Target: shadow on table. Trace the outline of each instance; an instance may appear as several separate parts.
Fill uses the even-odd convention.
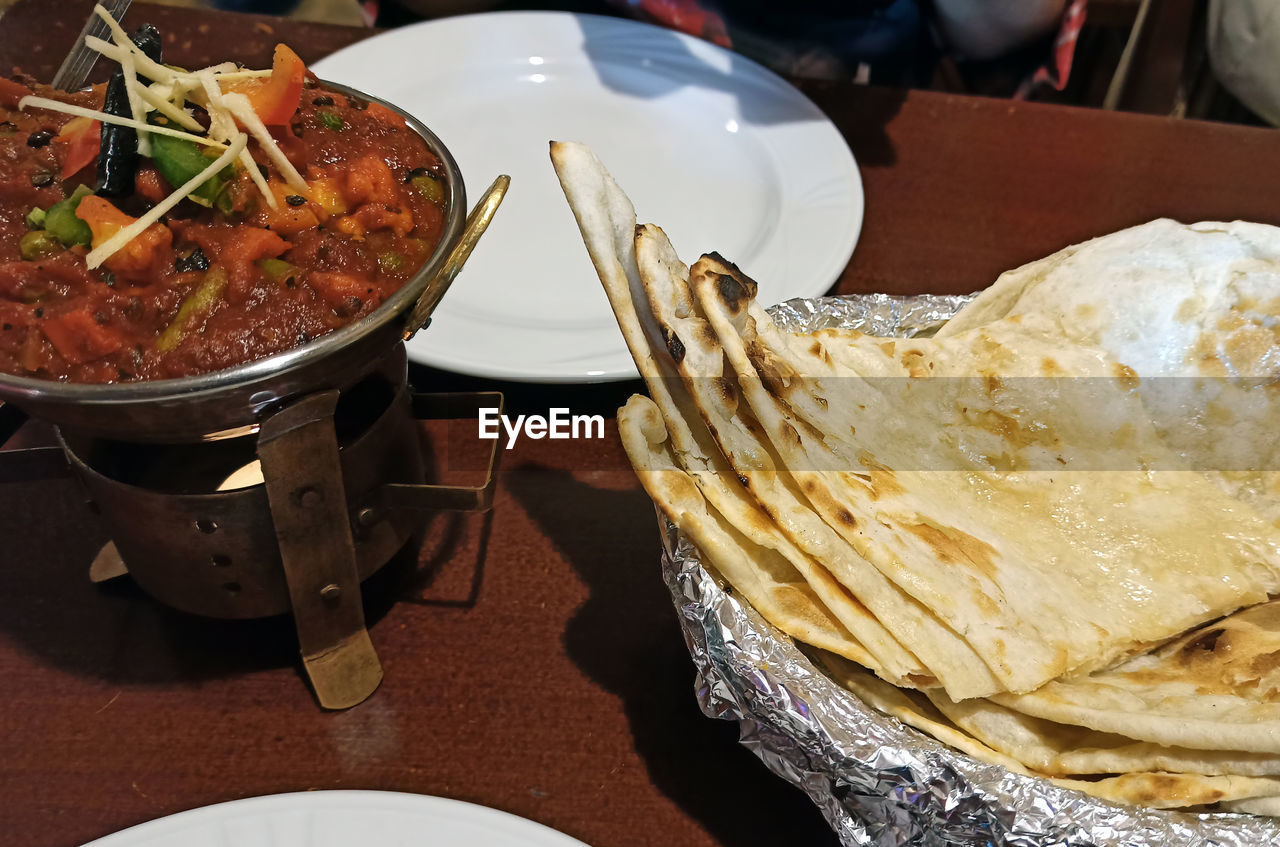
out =
[[[302,677],[297,639],[292,618],[286,615],[252,620],[211,619],[177,611],[151,598],[126,576],[97,586],[89,582],[88,567],[107,536],[87,507],[79,487],[68,479],[0,485],[0,637],[62,671],[124,685],[194,685],[213,679],[289,667]],[[413,541],[362,585],[366,622],[376,638],[376,625],[395,603],[429,586],[434,575],[452,556],[467,534],[463,514],[441,514],[430,519],[425,547]],[[440,604],[467,604],[473,597]]]
[[[89,566],[108,535],[87,507],[80,487],[68,478],[0,485],[0,638],[64,672],[124,685],[155,686],[177,684],[196,685],[204,681],[287,667],[302,677],[296,632],[290,616],[248,620],[210,619],[178,611],[154,600],[126,576],[97,586],[88,581]],[[377,642],[376,626],[395,603],[453,607],[474,605],[482,583],[493,512],[481,516],[446,512],[431,516],[420,534],[383,568],[362,583],[366,622]],[[487,389],[496,385],[419,368],[416,383],[437,391]],[[11,447],[47,446],[55,442],[51,427],[30,424],[15,437]],[[507,407],[523,413],[538,408],[537,393],[528,386],[495,384],[515,401]],[[438,584],[445,565],[466,554],[472,561],[465,584]],[[425,450],[427,479],[435,479],[434,450]],[[620,403],[614,393],[603,392],[612,410]],[[12,427],[7,414],[0,421],[5,436]],[[580,406],[587,408],[587,389],[582,389]]]
[[[720,51],[697,40],[698,53],[691,49],[689,39],[673,31],[656,27],[643,28],[644,38],[638,38],[636,24],[602,16],[576,15],[574,19],[582,30],[584,51],[602,85],[625,96],[648,99],[663,97],[685,88],[722,92],[736,100],[742,118],[752,123],[765,125],[826,120],[821,113],[802,98],[794,97],[790,85],[770,74],[759,73],[759,64],[731,51]]]
[[[107,536],[87,508],[78,486],[67,479],[0,485],[0,538],[4,539],[3,565],[0,569],[0,632],[9,641],[63,671],[122,684],[147,685],[174,682],[194,683],[212,677],[289,665],[296,661],[297,647],[291,621],[283,618],[252,621],[219,621],[183,614],[154,601],[126,577],[96,586],[89,582],[88,567]]]
[[[839,843],[809,799],[770,773],[748,750],[737,743],[737,726],[703,716],[693,695],[694,669],[678,628],[672,601],[660,575],[658,533],[653,506],[642,490],[603,490],[577,480],[567,472],[526,465],[508,470],[503,483],[568,560],[590,590],[590,596],[570,622],[564,637],[568,655],[583,671],[605,689],[621,698],[640,755],[644,760],[653,783],[726,847],[753,847],[760,844],[803,844],[814,847]]]
[[[722,92],[735,98],[742,119],[757,125],[831,121],[841,128],[861,167],[891,166],[897,158],[885,127],[897,114],[907,94],[905,90],[862,86],[851,92],[848,85],[814,80],[796,81],[796,85],[807,98],[795,96],[790,83],[759,72],[757,63],[733,51],[724,51],[718,63],[703,57],[718,52],[706,45],[704,54],[691,51],[688,40],[674,31],[652,27],[642,41],[634,38],[634,30],[611,18],[580,14],[575,18],[583,33],[583,49],[602,85],[623,95],[650,100],[666,96],[687,88]]]
[[[888,129],[890,123],[896,118],[909,94],[905,89],[873,87],[859,87],[851,93],[850,87],[823,81],[807,81],[800,84],[800,88],[840,128],[861,169],[891,167],[897,163],[898,157]],[[948,127],[940,123],[936,128],[940,145],[947,136]]]

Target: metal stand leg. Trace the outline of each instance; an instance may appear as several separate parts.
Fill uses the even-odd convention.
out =
[[[333,420],[338,391],[314,393],[274,414],[260,426],[258,449],[305,667],[320,705],[327,709],[345,709],[360,703],[374,692],[382,679],[382,669],[365,626],[356,559]]]

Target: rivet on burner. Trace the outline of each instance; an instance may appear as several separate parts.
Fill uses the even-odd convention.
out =
[[[211,534],[217,530],[218,525],[215,521],[208,519],[200,519],[195,522],[195,525],[198,531],[204,534]]]
[[[328,602],[333,603],[337,602],[341,595],[341,588],[337,584],[331,583],[326,585],[320,590],[320,594],[323,599]]]
[[[303,508],[314,508],[321,504],[322,500],[322,496],[318,490],[313,487],[305,487],[294,492],[295,501]]]
[[[377,522],[379,517],[377,513],[373,508],[365,507],[360,510],[356,515],[356,519],[359,526],[364,528],[368,528],[372,526]]]

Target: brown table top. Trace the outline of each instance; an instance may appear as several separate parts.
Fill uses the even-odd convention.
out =
[[[38,847],[69,847],[144,820],[211,803],[266,793],[325,788],[391,789],[470,800],[532,818],[597,846],[834,844],[817,810],[736,743],[736,726],[702,717],[693,698],[694,674],[658,571],[658,539],[651,506],[628,471],[612,426],[603,441],[523,441],[507,455],[489,529],[476,515],[435,519],[417,573],[387,572],[368,586],[372,638],[387,673],[380,690],[365,704],[340,714],[319,711],[301,679],[289,621],[215,622],[167,611],[128,583],[90,586],[85,569],[103,539],[73,486],[63,482],[0,486],[0,792],[0,842]],[[989,283],[999,271],[1089,237],[1165,214],[1185,220],[1246,218],[1280,224],[1280,135],[1264,130],[971,98],[833,85],[806,85],[805,89],[845,133],[863,171],[868,213],[857,249],[837,291],[970,291]],[[167,57],[188,67],[229,58],[264,66],[276,40],[286,40],[310,61],[368,34],[354,29],[135,4],[130,21],[152,20],[165,32]],[[0,63],[48,79],[85,18],[89,3],[24,0],[0,19]],[[587,387],[502,386],[515,410],[544,412],[553,405],[609,414],[638,384]],[[418,387],[492,384],[420,369],[412,374]]]

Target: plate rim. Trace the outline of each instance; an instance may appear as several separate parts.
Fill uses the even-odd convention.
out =
[[[517,826],[533,833],[549,847],[590,847],[583,842],[537,821],[495,808],[453,798],[408,792],[367,789],[324,789],[261,795],[220,802],[189,809],[137,824],[86,843],[81,847],[147,847],[152,839],[167,836],[181,836],[193,826],[210,823],[226,823],[249,816],[264,816],[321,810],[342,812],[347,806],[351,812],[372,811],[378,806],[401,806],[407,811],[436,812],[431,816],[439,820],[441,810],[508,826]]]
[[[496,25],[518,28],[521,21],[548,21],[560,27],[582,19],[601,21],[618,28],[677,38],[694,55],[729,56],[738,68],[746,68],[754,79],[775,85],[797,101],[807,104],[821,119],[813,122],[813,131],[828,134],[845,153],[837,174],[845,177],[852,225],[834,244],[824,267],[815,266],[815,278],[821,274],[823,287],[787,293],[783,299],[824,296],[838,281],[860,243],[866,215],[866,192],[860,166],[847,139],[831,119],[813,100],[793,83],[755,59],[692,35],[631,18],[553,10],[507,10],[471,13],[417,22],[363,38],[324,57],[313,64],[332,76],[325,64],[341,60],[348,53],[355,55],[380,39],[413,39],[411,33],[426,30],[437,32],[452,28]],[[482,355],[477,363],[471,357],[454,355],[451,350],[426,350],[409,342],[407,349],[411,363],[466,376],[528,384],[569,385],[600,384],[638,379],[639,374],[618,332],[618,362],[610,368],[547,371],[519,366],[517,357],[500,363]],[[493,62],[501,61],[502,56],[495,56]]]

